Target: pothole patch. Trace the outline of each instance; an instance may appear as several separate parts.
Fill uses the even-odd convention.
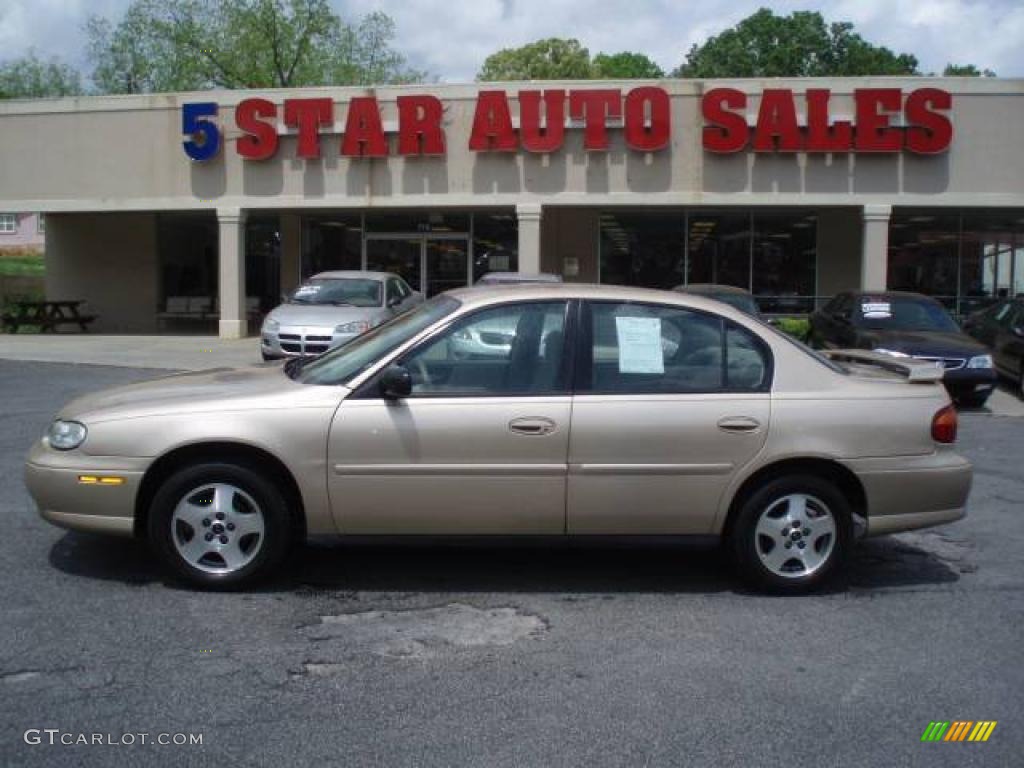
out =
[[[310,641],[330,644],[340,651],[349,653],[365,651],[392,658],[421,658],[433,656],[455,649],[494,646],[509,646],[517,642],[542,635],[547,629],[546,620],[511,607],[488,608],[482,609],[459,602],[439,607],[398,611],[374,610],[363,612],[320,616],[320,624],[303,629],[304,633]],[[332,675],[339,665],[332,661],[304,663],[306,671],[314,675]]]

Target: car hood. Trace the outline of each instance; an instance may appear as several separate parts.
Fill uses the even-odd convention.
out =
[[[865,338],[872,347],[879,347],[912,355],[942,357],[967,357],[987,353],[987,348],[962,332],[865,330]]]
[[[271,311],[266,318],[275,320],[283,326],[304,326],[331,327],[345,323],[363,320],[374,324],[387,312],[381,307],[359,307],[324,305],[283,304]]]
[[[82,421],[87,423],[165,414],[190,414],[236,410],[293,407],[339,401],[346,391],[341,387],[322,387],[299,384],[285,375],[280,362],[235,369],[225,368],[176,375],[100,391],[71,401],[59,413],[59,418]]]

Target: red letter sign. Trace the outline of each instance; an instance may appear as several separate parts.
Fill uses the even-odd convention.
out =
[[[884,112],[900,113],[902,106],[902,95],[899,89],[889,88],[885,89],[856,89],[855,95],[857,119],[856,136],[856,150],[866,152],[899,152],[902,147],[903,138],[899,129],[890,126],[890,116]]]
[[[826,89],[808,89],[805,96],[807,107],[807,127],[806,152],[848,152],[852,149],[853,139],[852,127],[849,121],[839,121],[830,126],[829,117],[830,90]]]
[[[481,91],[478,96],[469,148],[475,151],[516,151],[518,143],[505,92],[501,91]]]
[[[540,105],[542,96],[540,91],[521,91],[518,95],[520,107],[520,134],[522,146],[530,152],[553,152],[563,145],[565,124],[565,102],[566,92],[562,90],[549,90],[543,92],[545,119],[545,126],[542,130],[540,123]]]
[[[377,100],[373,97],[355,97],[350,100],[346,121],[345,132],[341,147],[341,154],[347,156],[385,157],[388,153],[388,146],[384,135]]]
[[[399,117],[399,135],[398,152],[402,155],[445,155],[445,142],[441,124],[443,113],[443,105],[437,97],[427,95],[397,96],[397,102]]]
[[[319,157],[319,151],[318,130],[320,125],[331,124],[333,120],[333,101],[329,98],[317,98],[313,99],[289,99],[284,102],[285,116],[285,124],[292,126],[298,125],[298,133],[297,156],[310,159]]]
[[[906,107],[906,119],[911,125],[906,132],[906,146],[910,151],[921,154],[935,154],[945,151],[950,145],[953,135],[953,127],[947,116],[938,113],[932,110],[950,110],[952,105],[951,96],[948,92],[932,88],[924,88],[913,91],[908,97]]]
[[[746,95],[739,90],[728,88],[717,88],[707,92],[702,100],[702,114],[708,124],[703,129],[703,148],[709,151],[721,153],[730,153],[742,151],[746,145],[748,138],[748,129],[744,115],[728,110],[745,109],[747,105]]]
[[[609,146],[606,127],[606,120],[608,116],[617,119],[622,117],[621,92],[616,89],[600,89],[596,90],[570,91],[570,115],[573,120],[585,120],[584,148],[588,150],[607,150]]]
[[[625,139],[627,146],[635,150],[646,152],[659,150],[668,145],[670,137],[670,102],[667,92],[662,88],[646,86],[633,89],[625,97]],[[649,105],[649,126],[645,124],[647,120],[647,105]]]
[[[276,107],[271,101],[258,98],[249,98],[241,101],[237,106],[235,112],[236,126],[246,134],[237,138],[236,147],[238,154],[245,158],[257,160],[266,159],[274,155],[278,146],[278,137],[275,125],[258,118],[276,118]]]
[[[765,89],[762,93],[755,132],[754,147],[755,152],[770,152],[775,150],[775,137],[778,136],[778,150],[785,152],[795,152],[800,151],[802,143],[796,115],[793,92],[787,89]]]

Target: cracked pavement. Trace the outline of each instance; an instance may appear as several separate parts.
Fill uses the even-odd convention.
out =
[[[1024,750],[1024,473],[1020,472],[1024,420],[969,412],[961,420],[961,450],[977,464],[970,516],[952,526],[865,542],[857,549],[847,579],[825,594],[795,599],[771,598],[743,592],[717,554],[676,548],[444,547],[314,545],[302,548],[279,581],[245,594],[199,594],[163,583],[143,545],[64,532],[39,520],[21,483],[22,458],[60,405],[75,394],[154,375],[153,371],[74,365],[0,361],[0,477],[8,491],[0,497],[4,528],[0,538],[0,765],[321,764],[401,766],[806,765],[1011,765]],[[203,733],[202,746],[25,744],[23,733],[31,727],[73,733]],[[921,744],[920,734],[935,719],[998,720],[986,744]]]

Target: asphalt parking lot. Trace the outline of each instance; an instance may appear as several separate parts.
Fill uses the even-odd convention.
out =
[[[0,477],[8,491],[0,497],[0,616],[0,765],[319,764],[402,766],[882,765],[1019,766],[1024,744],[1024,483],[1024,419],[987,413],[963,413],[960,443],[977,468],[969,518],[946,527],[863,543],[845,580],[826,594],[786,600],[743,592],[716,553],[660,549],[305,547],[275,585],[247,594],[196,594],[164,583],[141,544],[64,532],[39,521],[21,482],[22,458],[62,403],[80,393],[156,375],[152,370],[0,360]],[[121,740],[124,734],[203,734],[201,745],[70,745],[25,743],[29,728]],[[921,733],[932,720],[997,720],[988,743],[920,743]]]

